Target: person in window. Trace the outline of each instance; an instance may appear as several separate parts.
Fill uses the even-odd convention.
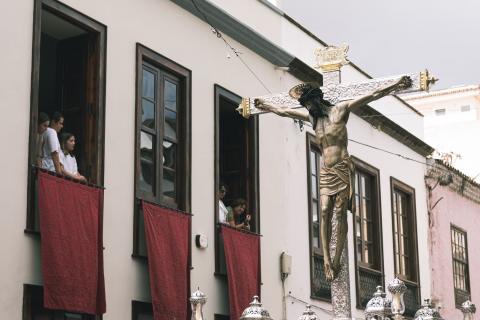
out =
[[[62,171],[64,175],[83,182],[87,181],[85,177],[79,174],[76,159],[72,153],[75,147],[75,138],[73,134],[64,132],[60,136],[60,142],[62,151],[60,154],[60,161],[62,165]]]
[[[218,189],[219,209],[219,213],[218,222],[221,223],[227,223],[227,220],[228,210],[223,201],[225,197],[227,190],[227,188],[225,184],[220,184],[219,191]]]
[[[241,229],[245,229],[249,230],[249,226],[250,216],[245,214],[246,202],[244,199],[234,199],[230,207],[226,208],[230,211],[227,216],[227,221],[230,226],[235,227]]]
[[[50,127],[46,129],[43,135],[42,161],[41,166],[43,168],[61,175],[62,173],[62,169],[60,159],[61,148],[59,143],[58,134],[61,130],[63,128],[64,118],[62,114],[56,111],[52,116],[50,123]]]
[[[35,164],[37,167],[41,167],[42,161],[42,156],[43,152],[42,151],[43,145],[44,139],[43,141],[43,136],[45,132],[49,126],[50,121],[49,117],[46,113],[42,112],[41,111],[38,115],[36,143],[35,156]]]

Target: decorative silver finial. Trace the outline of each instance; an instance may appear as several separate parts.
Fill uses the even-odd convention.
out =
[[[460,309],[462,312],[464,316],[464,320],[473,320],[473,315],[476,311],[476,307],[469,299],[462,304]]]
[[[423,301],[425,301],[421,308],[415,313],[414,320],[443,320],[440,314],[437,309],[434,308],[430,302],[430,299],[426,299]]]
[[[397,277],[396,277],[391,281],[390,281],[387,287],[392,296],[391,309],[393,314],[396,319],[402,316],[405,311],[405,306],[403,298],[404,293],[408,290],[404,282]]]
[[[240,318],[240,320],[247,320],[251,319],[256,320],[273,320],[270,316],[269,312],[264,308],[263,308],[258,296],[253,296],[253,300],[250,304],[250,306],[245,309],[242,314]]]
[[[192,311],[192,315],[191,319],[194,320],[203,320],[203,306],[207,301],[207,296],[197,288],[197,291],[193,292],[191,296],[189,300],[190,300]]]
[[[317,320],[318,318],[316,313],[315,312],[311,310],[311,305],[307,304],[306,307],[305,311],[303,313],[298,319],[299,320]]]
[[[385,291],[384,293],[381,286],[377,286],[376,289],[377,289],[372,298],[368,302],[365,309],[365,316],[366,320],[383,319],[387,318],[392,315],[391,302],[386,296]]]

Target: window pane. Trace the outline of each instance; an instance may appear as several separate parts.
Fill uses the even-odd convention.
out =
[[[175,199],[176,199],[176,193],[175,182],[176,184],[175,177],[175,171],[173,171],[167,168],[163,168],[163,178],[162,185],[163,195],[170,198]]]
[[[318,199],[318,194],[317,177],[314,175],[312,175],[311,178],[311,186],[312,196],[314,199]]]
[[[356,218],[356,237],[360,238],[361,240],[361,220],[360,218]]]
[[[316,160],[316,156],[315,152],[311,151],[310,154],[310,160],[311,172],[312,174],[316,174],[317,170]]]
[[[145,191],[154,193],[155,173],[155,140],[153,135],[141,131],[140,144],[140,178],[139,185],[141,189]]]
[[[142,92],[142,96],[150,99],[155,100],[155,76],[153,73],[143,69],[143,73]]]
[[[359,239],[358,238],[356,242],[357,244],[357,261],[362,261],[362,252],[363,254],[362,241]]]
[[[142,99],[142,125],[152,129],[155,129],[155,104],[145,99]]]
[[[164,110],[165,116],[165,129],[164,127],[165,132],[165,136],[175,140],[177,139],[177,113],[173,111],[166,109]]]
[[[312,223],[313,221],[312,229],[313,227],[312,233],[312,237],[313,237],[312,241],[312,245],[315,247],[320,247],[320,241],[319,243],[320,235],[320,225],[318,209],[318,202],[313,200],[311,204],[312,208]]]
[[[164,140],[163,143],[163,166],[168,168],[175,169],[176,167],[176,144],[172,143],[168,141]]]
[[[173,83],[166,80],[165,82],[164,91],[164,98],[165,108],[176,111],[177,109],[177,88],[176,84]]]

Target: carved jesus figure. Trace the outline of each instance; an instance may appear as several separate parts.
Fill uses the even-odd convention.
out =
[[[355,100],[339,102],[336,106],[323,99],[323,93],[318,85],[309,83],[297,85],[289,91],[290,96],[298,100],[307,110],[292,109],[269,104],[261,99],[255,99],[255,106],[260,109],[271,112],[277,115],[310,122],[315,132],[316,142],[322,151],[323,164],[320,170],[319,186],[321,209],[321,230],[322,248],[324,255],[324,267],[326,279],[331,282],[336,278],[340,269],[340,261],[347,236],[347,209],[355,212],[354,189],[354,166],[347,149],[348,139],[346,124],[351,110],[360,107],[385,96],[398,89],[404,89],[411,86],[411,80],[408,76],[404,76],[394,84],[375,91]],[[331,221],[334,213],[337,225],[336,231],[337,243],[332,260],[330,249]]]

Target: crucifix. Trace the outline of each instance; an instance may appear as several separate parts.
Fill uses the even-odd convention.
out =
[[[321,208],[321,235],[325,277],[331,284],[333,313],[335,319],[351,318],[350,287],[349,281],[347,245],[347,209],[355,213],[354,188],[354,166],[347,149],[348,138],[346,126],[350,112],[387,95],[428,90],[437,80],[429,75],[428,70],[415,74],[410,74],[370,80],[348,85],[340,84],[340,70],[343,65],[348,64],[346,57],[348,46],[344,46],[320,48],[315,51],[318,65],[322,72],[324,81],[323,86],[313,83],[302,83],[292,88],[289,92],[253,98],[244,98],[237,110],[246,118],[256,114],[270,112],[280,116],[310,122],[315,132],[316,141],[322,152],[323,164],[320,170],[319,189]]]

